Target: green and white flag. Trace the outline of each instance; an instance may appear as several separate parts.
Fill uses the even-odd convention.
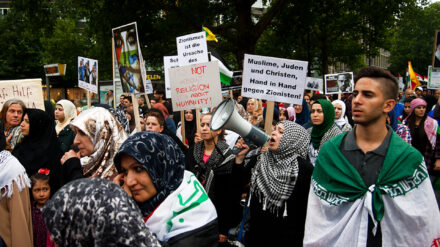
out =
[[[222,84],[229,86],[233,76],[233,71],[231,71],[218,59],[213,55],[211,53],[211,61],[218,61],[219,70],[220,74],[220,80]]]
[[[386,157],[376,183],[368,188],[363,181],[357,170],[348,162],[339,149],[342,140],[345,135],[340,135],[327,142],[320,151],[312,177],[312,184],[309,196],[304,241],[304,246],[366,246],[368,232],[368,219],[370,215],[376,225],[380,223],[382,234],[382,246],[440,246],[440,215],[427,170],[422,155],[415,149],[402,140],[397,134],[393,133],[390,142]]]

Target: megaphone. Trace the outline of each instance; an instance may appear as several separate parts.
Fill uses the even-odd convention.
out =
[[[214,112],[210,122],[210,127],[212,131],[216,131],[223,128],[235,132],[244,138],[246,142],[250,142],[260,147],[264,146],[265,144],[270,138],[266,133],[257,127],[253,125],[240,116],[235,109],[235,102],[232,98],[227,98],[219,104]]]

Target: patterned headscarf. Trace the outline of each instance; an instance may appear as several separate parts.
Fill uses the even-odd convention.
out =
[[[55,128],[56,130],[57,135],[76,117],[77,117],[76,107],[75,106],[71,101],[67,100],[61,100],[56,103],[56,104],[62,106],[64,111],[64,118],[63,122],[56,121],[57,123]]]
[[[296,120],[296,112],[294,108],[295,107],[289,106],[287,109],[288,114],[289,118],[288,120],[291,121],[295,122]]]
[[[314,148],[319,148],[321,141],[322,138],[327,131],[334,125],[335,111],[333,106],[332,103],[324,99],[319,99],[313,104],[320,104],[322,108],[324,116],[324,120],[322,124],[318,125],[313,125],[311,136],[312,143]]]
[[[288,215],[286,202],[292,193],[296,183],[299,170],[297,157],[300,157],[306,160],[308,152],[308,147],[310,140],[310,135],[302,126],[287,120],[279,122],[284,125],[284,133],[281,139],[278,147],[276,151],[269,150],[262,154],[257,164],[252,173],[251,186],[251,193],[256,192],[259,197],[263,200],[263,211],[267,208],[272,212],[276,213],[284,207],[284,216]]]
[[[117,172],[113,164],[113,158],[118,149],[127,138],[127,135],[122,126],[108,110],[100,107],[94,107],[96,108],[89,109],[81,113],[71,124],[73,126],[79,129],[89,137],[94,146],[94,151],[90,156],[82,157],[81,162],[83,169],[84,176],[89,177],[99,177],[108,179],[112,179],[117,173]]]
[[[127,154],[133,158],[144,167],[151,179],[153,184],[156,188],[157,194],[147,201],[143,202],[137,202],[141,210],[144,217],[149,215],[158,205],[166,199],[166,197],[179,187],[182,181],[185,167],[185,158],[183,153],[178,146],[175,141],[168,136],[163,134],[152,132],[140,132],[132,135],[124,142],[114,159],[115,165],[120,173],[121,171],[121,154]]]
[[[332,104],[334,107],[336,103],[337,104],[341,105],[342,110],[341,115],[338,119],[335,119],[336,126],[337,124],[339,128],[341,128],[348,122],[345,119],[346,106],[344,102],[340,100],[334,100],[332,103]]]
[[[435,121],[435,120],[428,116],[427,116],[423,123],[424,125],[424,129],[428,139],[430,142],[432,148],[434,149],[436,145],[437,131],[438,125]],[[420,98],[415,98],[417,99],[412,100],[410,106],[411,106],[411,110],[407,117],[406,117],[405,121],[407,121],[410,116],[414,113],[414,109],[419,106],[427,106],[427,102],[424,100]],[[425,113],[425,117],[427,115],[428,109],[426,109]]]
[[[76,180],[66,185],[56,192],[52,199],[48,201],[43,209],[43,213],[46,226],[54,241],[59,247],[66,246],[160,246],[157,240],[145,225],[142,219],[141,213],[135,203],[121,187],[110,181],[97,178],[87,178]]]

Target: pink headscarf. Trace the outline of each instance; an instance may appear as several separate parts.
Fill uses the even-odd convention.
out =
[[[288,120],[295,122],[296,120],[296,113],[294,107],[291,107],[291,106],[287,108],[287,110],[289,118]]]
[[[427,116],[424,122],[424,126],[425,132],[431,144],[431,146],[434,150],[436,144],[436,140],[437,130],[438,125],[436,121],[430,117],[428,116]],[[424,100],[420,98],[415,98],[417,99],[412,100],[410,104],[411,110],[407,117],[406,116],[405,121],[413,114],[415,108],[419,106],[427,106],[427,102]],[[426,111],[425,114],[427,114]]]

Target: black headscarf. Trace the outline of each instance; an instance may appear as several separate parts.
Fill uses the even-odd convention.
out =
[[[39,109],[26,109],[24,115],[28,115],[30,128],[28,136],[24,137],[21,142],[14,149],[12,153],[20,162],[25,168],[28,175],[30,176],[36,173],[41,168],[46,168],[50,170],[51,177],[56,179],[51,179],[51,181],[58,182],[58,176],[60,168],[60,160],[62,156],[62,152],[57,137],[53,120],[52,120],[47,112]],[[58,189],[58,184],[51,184],[51,186],[55,186],[54,190]]]
[[[302,108],[302,112],[300,113],[296,113],[296,123],[306,128],[311,125],[310,124],[311,120],[310,119],[310,111],[308,107],[307,103],[305,99],[303,99]]]
[[[43,214],[47,228],[56,244],[61,247],[67,246],[160,246],[157,240],[148,229],[143,222],[141,213],[133,200],[117,185],[110,181],[98,178],[86,178],[76,180],[62,187],[45,206],[43,209]]]
[[[196,135],[197,129],[196,118],[196,114],[195,110],[192,110],[193,118],[193,120],[191,121],[187,121],[185,118],[185,137],[188,141],[187,145],[188,144],[190,146],[194,145],[195,133]]]

